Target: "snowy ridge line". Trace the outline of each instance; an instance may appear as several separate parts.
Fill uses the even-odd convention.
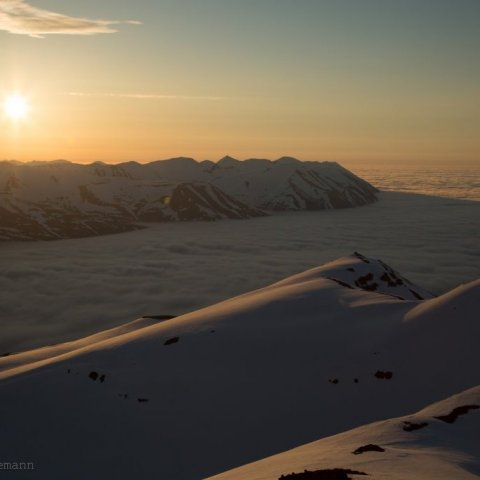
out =
[[[114,165],[97,162],[87,165],[80,165],[64,161],[23,163],[7,161],[0,162],[0,240],[17,240],[71,238],[121,232],[139,228],[139,222],[164,222],[202,220],[241,219],[268,215],[271,211],[300,210],[318,210],[362,206],[376,201],[377,189],[334,162],[303,162],[287,157],[274,161],[250,159],[243,162],[226,157],[216,163],[209,161],[198,162],[188,158],[178,158],[143,164],[132,162]]]

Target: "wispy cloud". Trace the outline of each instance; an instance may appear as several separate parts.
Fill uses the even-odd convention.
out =
[[[188,95],[166,94],[131,93],[98,93],[76,92],[68,92],[63,95],[82,97],[101,97],[122,98],[139,99],[168,100],[199,100],[214,101],[231,100],[234,99],[230,97],[214,96],[202,96]]]
[[[113,33],[117,31],[113,26],[123,23],[138,24],[141,22],[131,21],[125,21],[96,20],[79,17],[74,17],[38,8],[35,7],[23,0],[0,0],[0,30],[4,30],[16,34],[28,35],[34,37],[41,38],[45,35],[54,34],[87,35],[92,35],[102,33]]]

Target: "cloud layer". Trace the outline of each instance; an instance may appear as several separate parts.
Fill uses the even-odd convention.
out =
[[[203,100],[212,101],[233,100],[229,97],[213,96],[177,95],[179,94],[161,94],[139,93],[97,93],[75,92],[68,92],[63,95],[78,97],[101,97],[124,98],[134,99],[172,100]]]
[[[139,24],[139,22],[131,21],[123,22],[119,21],[97,20],[70,16],[34,7],[23,0],[0,0],[0,29],[16,34],[21,34],[39,38],[51,34],[90,35],[102,33],[113,33],[117,31],[113,26],[123,23]]]
[[[298,212],[250,220],[156,224],[149,229],[110,236],[50,242],[0,242],[2,265],[0,272],[0,353],[65,341],[121,324],[147,314],[181,314],[269,284],[357,250],[369,256],[383,260],[418,285],[436,293],[442,293],[462,283],[480,277],[478,242],[478,219],[480,203],[397,193],[383,193],[378,203],[362,208],[316,212]]]

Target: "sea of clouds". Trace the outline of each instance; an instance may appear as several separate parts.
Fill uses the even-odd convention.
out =
[[[356,166],[354,170],[356,174],[365,179],[383,191],[397,191],[415,193],[452,198],[473,200],[480,201],[480,167],[462,168],[451,167],[421,168],[413,166],[404,166],[378,165],[373,167],[361,167]]]
[[[266,285],[356,251],[384,261],[415,283],[437,294],[480,277],[480,202],[431,197],[406,193],[384,192],[378,203],[361,208],[314,212],[292,212],[264,218],[211,222],[155,224],[144,230],[102,237],[46,242],[0,242],[2,265],[0,273],[0,354],[73,339],[151,314],[179,314],[191,311]]]

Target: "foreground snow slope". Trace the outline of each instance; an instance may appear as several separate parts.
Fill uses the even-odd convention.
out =
[[[20,366],[34,363],[42,360],[60,356],[66,353],[72,352],[116,337],[130,333],[165,320],[159,320],[153,317],[141,318],[120,326],[92,335],[73,341],[50,345],[32,350],[18,353],[6,352],[2,353],[0,357],[0,371],[13,369]]]
[[[375,423],[317,441],[210,478],[213,480],[277,480],[283,475],[300,474],[306,470],[310,472],[339,468],[362,472],[377,480],[471,480],[480,478],[480,385],[447,399],[429,406],[416,414]],[[358,480],[364,476],[351,475]],[[301,479],[301,474],[290,478]]]
[[[443,296],[423,301],[407,300],[339,283],[308,271],[277,284],[177,318],[89,344],[42,359],[34,353],[0,373],[0,403],[4,412],[0,445],[3,458],[35,461],[37,478],[86,478],[94,472],[96,478],[161,478],[176,480],[203,478],[338,432],[377,420],[405,414],[480,383],[478,338],[480,326],[477,320],[480,294],[480,280],[464,285]],[[340,269],[356,268],[358,256],[349,257],[327,267]],[[12,363],[13,355],[2,360]]]

